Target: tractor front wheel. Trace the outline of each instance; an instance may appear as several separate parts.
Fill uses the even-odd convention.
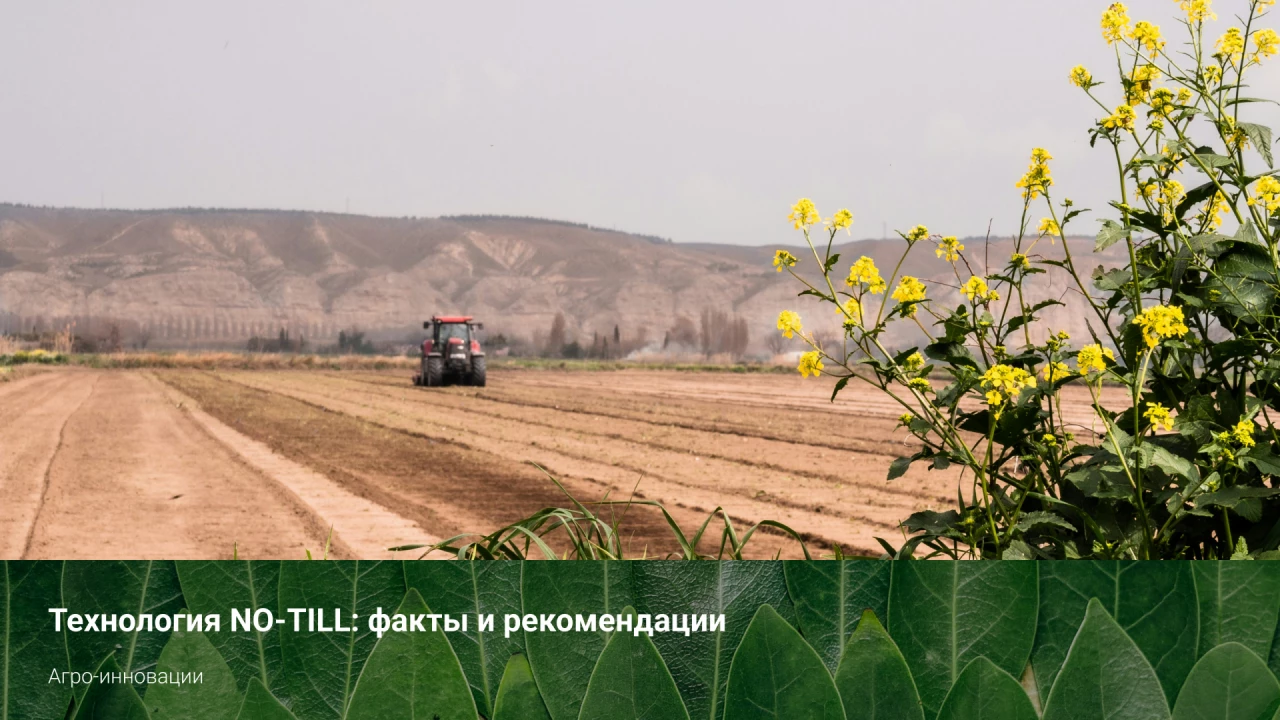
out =
[[[484,387],[486,383],[486,365],[484,356],[473,356],[472,360],[471,377],[471,385],[479,387]]]
[[[423,380],[424,385],[431,387],[438,387],[443,385],[444,375],[444,363],[443,358],[433,358],[427,358],[425,372]]]

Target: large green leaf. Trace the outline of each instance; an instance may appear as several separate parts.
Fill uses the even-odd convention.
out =
[[[746,631],[732,661],[726,695],[724,718],[736,720],[842,720],[846,717],[832,677],[813,648],[770,605],[762,605],[756,613]]]
[[[788,561],[784,563],[787,585],[795,605],[799,629],[823,659],[828,668],[834,671],[841,661],[847,643],[865,609],[873,611],[877,617],[886,617],[892,562],[854,560],[840,562],[826,561]]]
[[[1084,620],[1070,646],[1064,663],[1046,701],[1043,720],[1168,720],[1170,716],[1168,704],[1155,671],[1138,647],[1108,613],[1095,597],[1088,600]]]
[[[633,604],[631,567],[626,562],[522,562],[522,602],[524,613],[536,615],[619,614],[623,608]],[[528,658],[541,695],[553,720],[576,720],[593,670],[608,640],[609,632],[542,632],[526,633],[525,642]]]
[[[1039,720],[1035,710],[1025,691],[1015,678],[996,666],[984,657],[979,657],[969,663],[961,673],[947,695],[936,720]]]
[[[1265,562],[1202,561],[1192,563],[1199,603],[1200,630],[1199,655],[1203,656],[1215,646],[1228,642],[1239,642],[1263,659],[1269,657],[1280,613],[1280,563]]]
[[[431,623],[426,622],[427,631],[389,632],[383,635],[365,663],[353,693],[346,719],[351,720],[383,720],[419,718],[437,720],[474,720],[477,715],[475,703],[457,658],[442,628],[431,630]],[[396,613],[400,615],[425,615],[432,612],[415,589],[410,589]]]
[[[1213,648],[1194,666],[1179,694],[1173,714],[1173,720],[1270,720],[1280,706],[1280,684],[1265,664],[1252,650],[1240,643],[1229,642]]]
[[[1066,657],[1068,649],[1084,618],[1089,601],[1096,598],[1138,647],[1155,669],[1170,704],[1195,661],[1199,635],[1198,602],[1190,562],[1071,561],[1039,563],[1041,579],[1039,624],[1032,662],[1041,696],[1047,696]]]
[[[935,716],[947,692],[967,664],[982,655],[1010,674],[1021,674],[1027,662],[1035,636],[1038,601],[1036,562],[992,562],[988,563],[907,561],[893,563],[888,628],[912,671],[928,718]]]
[[[173,632],[157,663],[157,672],[166,672],[180,677],[189,673],[200,673],[200,683],[158,683],[148,689],[145,704],[153,720],[234,720],[241,704],[234,677],[223,658],[202,632]]]
[[[66,686],[48,681],[51,670],[67,671],[68,661],[62,635],[51,630],[49,608],[60,607],[60,586],[62,567],[61,562],[3,561],[0,571],[0,627],[0,720],[57,717],[67,706],[71,694]]]
[[[250,610],[250,617],[261,607],[278,613],[278,587],[281,561],[178,561],[176,566],[186,604],[193,613],[219,613],[229,624],[232,610]],[[245,631],[212,633],[208,639],[225,659],[234,677],[239,690],[244,691],[250,680],[256,677],[268,688],[274,688],[281,665],[279,626],[274,626],[268,631],[259,631],[255,628]]]
[[[87,688],[82,698],[78,700],[74,720],[150,720],[145,706],[131,683],[99,682],[98,678],[103,674],[114,675],[121,673],[121,667],[116,661],[113,655],[108,655],[105,660],[94,668],[94,679]]]
[[[298,720],[295,716],[275,698],[261,681],[255,677],[249,681],[247,691],[236,720]]]
[[[64,564],[62,586],[62,604],[70,613],[108,615],[173,615],[183,609],[183,601],[173,561],[68,561]],[[115,652],[114,661],[122,671],[132,673],[153,670],[170,633],[144,629],[140,621],[132,631],[66,633],[71,669],[83,672],[97,666],[109,654]]]
[[[689,716],[672,676],[654,644],[646,634],[615,632],[609,640],[592,674],[579,716],[579,720],[689,720]],[[636,614],[632,608],[626,608],[623,613]]]
[[[700,614],[725,616],[725,630],[717,633],[662,633],[655,635],[654,642],[670,667],[690,716],[718,720],[723,714],[725,688],[733,655],[751,618],[762,604],[773,605],[785,619],[792,620],[793,612],[781,562],[753,561],[724,561],[707,563],[673,562],[634,563],[633,567],[636,603],[641,612],[653,614]]]
[[[835,675],[835,680],[846,714],[850,718],[872,717],[878,720],[924,720],[924,714],[916,686],[906,662],[898,648],[871,610],[865,610],[846,646]]]
[[[378,638],[368,629],[367,618],[381,607],[388,611],[398,605],[405,593],[402,562],[348,561],[299,562],[282,563],[279,581],[279,607],[276,618],[286,620],[286,629],[280,634],[282,665],[279,682],[292,703],[291,708],[303,720],[327,720],[343,718],[358,676]],[[293,632],[293,616],[287,613],[288,608],[312,608],[325,610],[327,627],[333,627],[335,609],[341,609],[344,626],[351,629],[346,633],[310,631],[304,615],[298,632]]]
[[[507,659],[523,650],[523,632],[516,632],[505,638],[501,631],[480,633],[477,620],[480,614],[493,614],[499,623],[506,614],[520,614],[520,562],[469,561],[439,562],[405,562],[406,585],[417,590],[435,612],[457,616],[467,615],[469,622],[467,632],[450,633],[449,638],[456,652],[480,712],[487,717],[491,715],[494,701]]]
[[[508,662],[497,691],[492,720],[552,720],[539,693],[527,659],[522,655],[513,655]]]

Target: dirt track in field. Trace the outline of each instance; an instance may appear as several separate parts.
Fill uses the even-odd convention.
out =
[[[42,374],[0,386],[0,557],[145,557],[228,558],[234,545],[242,556],[295,558],[322,548],[330,525],[334,526],[333,556],[381,556],[389,545],[435,541],[468,531],[491,530],[567,500],[532,462],[546,468],[579,500],[658,499],[689,532],[717,507],[725,508],[740,531],[761,519],[779,520],[807,537],[821,550],[837,542],[848,552],[877,554],[876,537],[899,541],[898,523],[914,511],[954,504],[958,474],[913,468],[901,479],[885,481],[891,460],[914,451],[896,420],[903,410],[887,398],[851,385],[832,405],[829,384],[790,376],[646,371],[586,372],[494,370],[488,388],[421,389],[395,374],[309,371],[249,372],[67,370]],[[630,555],[664,555],[676,549],[663,517],[651,508],[632,507],[621,524]],[[797,556],[797,544],[775,533],[753,540],[751,556]],[[1067,388],[1068,419],[1089,427],[1089,396],[1081,389]],[[701,546],[713,552],[719,533]]]

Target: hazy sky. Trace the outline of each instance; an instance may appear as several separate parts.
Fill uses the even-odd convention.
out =
[[[521,2],[517,3],[309,2],[8,2],[0,13],[0,202],[141,208],[178,206],[296,208],[397,216],[488,213],[552,217],[693,241],[769,243],[792,237],[784,218],[796,196],[811,195],[825,214],[846,205],[856,213],[855,237],[920,223],[949,234],[1013,231],[1021,205],[1014,184],[1035,144],[1054,153],[1055,189],[1097,209],[1114,183],[1108,150],[1088,148],[1086,131],[1097,110],[1065,77],[1081,61],[1102,77],[1115,63],[1097,28],[1106,0],[918,0],[914,2]],[[1171,35],[1180,30],[1175,0],[1130,1],[1131,16],[1150,19]],[[1255,92],[1280,97],[1280,56],[1254,78]],[[1217,0],[1216,38],[1246,3]],[[1276,121],[1275,106],[1254,105],[1255,118]]]

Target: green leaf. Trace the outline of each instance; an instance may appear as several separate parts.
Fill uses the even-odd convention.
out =
[[[85,562],[68,562],[64,565],[62,607],[81,614],[130,614],[136,616],[143,614],[175,614],[183,608],[183,601],[173,561],[89,561]],[[96,666],[108,654],[115,652],[114,661],[124,673],[153,670],[170,633],[144,630],[140,625],[130,632],[86,632],[77,634],[74,642],[68,643],[71,670],[84,671]]]
[[[201,673],[202,682],[184,684],[158,683],[148,689],[145,704],[153,720],[234,720],[241,704],[235,680],[226,662],[202,632],[174,632],[161,654],[157,666],[157,672],[168,672],[178,675],[186,673]]]
[[[497,618],[521,612],[520,589],[520,562],[460,561],[446,562],[425,561],[404,563],[407,587],[416,589],[435,612],[458,616],[464,614],[477,617],[483,614],[492,614]],[[467,632],[450,633],[450,638],[481,714],[489,717],[508,658],[524,651],[523,633],[514,633],[508,638],[503,638],[504,633],[479,633],[478,622],[469,623]]]
[[[730,664],[748,624],[760,605],[769,604],[777,608],[784,618],[792,619],[794,615],[782,562],[724,561],[704,563],[673,562],[633,563],[636,604],[640,611],[655,615],[661,613],[722,614],[726,617],[725,630],[718,633],[662,633],[655,635],[654,642],[669,666],[690,715],[699,718],[722,717]]]
[[[879,720],[925,720],[917,689],[906,662],[898,648],[871,610],[865,610],[845,648],[835,675],[835,681],[847,716],[851,718],[873,717]]]
[[[364,664],[352,694],[346,720],[384,720],[392,718],[432,718],[436,720],[474,720],[478,714],[475,703],[457,658],[442,628],[433,630],[384,633]],[[394,615],[425,615],[432,612],[416,589],[410,589]]]
[[[1204,285],[1207,290],[1215,290],[1222,294],[1217,301],[1237,318],[1250,318],[1265,314],[1269,305],[1276,298],[1276,292],[1270,285],[1272,269],[1268,251],[1261,246],[1238,243],[1229,251],[1220,256],[1214,265],[1214,270],[1217,276],[1209,278]]]
[[[852,376],[846,376],[840,378],[834,386],[831,397],[833,403],[839,392],[845,388]]]
[[[1200,561],[1192,563],[1199,605],[1200,627],[1199,656],[1203,656],[1216,646],[1229,642],[1238,642],[1263,658],[1269,657],[1280,613],[1280,564],[1264,562]]]
[[[759,608],[746,631],[731,664],[724,717],[736,720],[844,720],[846,716],[832,678],[817,654],[789,624],[767,603]]]
[[[378,609],[396,607],[404,595],[403,566],[398,562],[350,561],[299,562],[282,563],[279,581],[279,608],[276,619],[285,619],[289,626],[280,638],[283,661],[280,682],[295,714],[306,720],[327,720],[343,718],[354,687],[366,660],[378,640],[364,621]],[[309,631],[305,615],[301,620],[299,632],[293,632],[291,615],[287,614],[287,608],[312,608],[325,610],[327,627],[333,627],[335,609],[341,609],[344,626],[352,629],[346,633]]]
[[[1039,720],[1035,709],[1023,688],[1015,678],[983,657],[978,657],[967,665],[949,691],[936,720]]]
[[[878,561],[852,560],[848,561],[784,561],[787,590],[794,601],[799,630],[823,659],[826,666],[833,671],[841,664],[847,642],[867,610],[875,617],[886,616],[892,563]]]
[[[1170,714],[1165,695],[1155,671],[1134,642],[1106,611],[1097,598],[1089,600],[1084,619],[1070,646],[1066,659],[1046,701],[1043,720],[1169,720]]]
[[[522,562],[522,602],[524,614],[618,614],[625,607],[633,604],[631,566],[625,562],[604,561],[600,562]],[[530,632],[525,634],[526,652],[540,693],[553,720],[576,720],[594,667],[608,640],[610,632],[559,633]]]
[[[1075,531],[1074,526],[1069,522],[1060,516],[1054,513],[1045,511],[1031,511],[1023,514],[1016,525],[1016,529],[1025,532],[1036,527],[1045,526],[1054,526],[1063,528],[1071,531]]]
[[[60,588],[63,563],[51,561],[4,561],[0,570],[0,617],[8,621],[0,624],[0,720],[16,720],[20,718],[54,718],[64,711],[70,698],[70,692],[61,684],[48,682],[50,669],[67,670],[67,655],[62,635],[51,630],[49,608],[61,607]]]
[[[927,717],[935,717],[948,691],[966,665],[977,656],[985,656],[1006,672],[1021,673],[1030,655],[1035,634],[1038,599],[1036,563],[897,562],[893,563],[888,628],[906,659],[916,681]]]
[[[1067,656],[1070,645],[1086,615],[1090,602],[1098,599],[1153,666],[1168,699],[1173,700],[1195,661],[1199,635],[1198,602],[1190,563],[1183,561],[1144,562],[1108,561],[1075,561],[1040,563],[1040,610],[1035,648],[1031,660],[1041,695],[1048,695]]]
[[[247,691],[236,720],[298,720],[295,716],[275,698],[261,681],[255,677],[249,681]]]
[[[1126,226],[1109,219],[1105,219],[1101,221],[1102,226],[1097,234],[1095,244],[1095,252],[1099,252],[1124,239],[1129,235],[1130,229]]]
[[[886,480],[893,480],[904,475],[914,461],[920,458],[920,454],[919,453],[909,456],[899,457],[893,460],[890,464]]]
[[[669,670],[649,637],[626,632],[615,632],[609,640],[591,676],[579,716],[579,720],[689,720],[689,715]],[[623,614],[636,615],[634,609],[627,607]]]
[[[1280,706],[1280,684],[1262,660],[1248,648],[1238,643],[1231,642],[1218,646],[1209,652],[1195,665],[1180,693],[1173,714],[1173,720],[1270,720]]]
[[[539,693],[528,662],[524,655],[512,655],[508,662],[497,691],[492,720],[552,720]]]
[[[1269,127],[1254,123],[1243,123],[1238,123],[1237,127],[1242,130],[1259,153],[1269,168],[1275,165],[1272,151],[1272,132]]]
[[[115,659],[114,654],[110,654],[94,669],[92,682],[86,689],[82,699],[78,701],[74,720],[150,720],[145,706],[131,683],[102,683],[97,680],[102,673],[117,674],[123,671]]]
[[[187,607],[194,613],[204,614],[215,613],[225,615],[230,622],[230,609],[250,610],[251,614],[262,608],[278,613],[278,586],[281,562],[274,561],[178,561],[176,567]],[[236,681],[237,687],[243,693],[251,679],[258,678],[268,689],[275,688],[281,665],[280,644],[280,631],[274,627],[264,633],[254,629],[241,632],[211,633],[207,638],[225,659]]]
[[[977,368],[977,364],[968,348],[959,342],[940,342],[927,345],[924,349],[924,354],[930,358],[953,365]]]

